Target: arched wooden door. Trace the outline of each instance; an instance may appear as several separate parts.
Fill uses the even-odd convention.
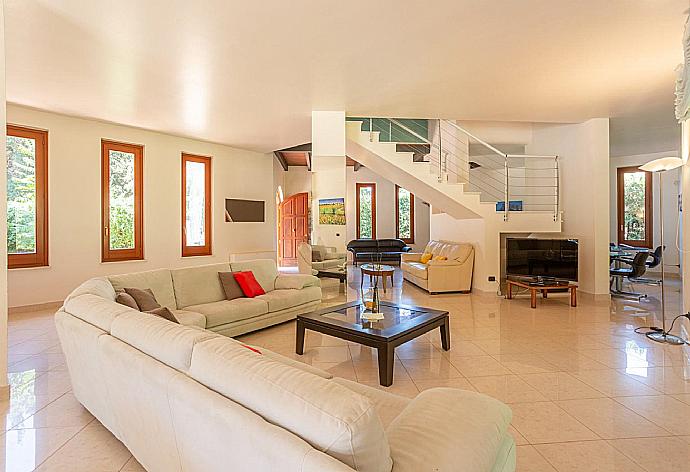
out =
[[[309,238],[308,211],[308,193],[300,193],[289,197],[280,204],[280,222],[278,247],[279,249],[279,261],[281,266],[293,266],[297,265],[297,247],[302,242],[308,242]]]

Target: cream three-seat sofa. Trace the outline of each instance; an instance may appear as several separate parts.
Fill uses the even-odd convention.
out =
[[[472,284],[474,253],[474,247],[470,244],[439,240],[433,240],[428,243],[423,252],[419,253],[405,253],[401,255],[401,270],[403,274],[403,278],[415,284],[431,293],[452,292],[470,292]],[[432,259],[426,263],[421,261],[424,253],[431,254]],[[439,257],[444,259],[439,261]]]
[[[515,445],[507,431],[511,417],[510,408],[498,401],[478,393],[448,388],[430,389],[410,399],[342,379],[260,347],[250,346],[199,326],[179,324],[115,303],[115,286],[123,280],[99,278],[87,281],[70,295],[54,318],[76,398],[131,451],[148,472],[212,472],[243,471],[266,472],[418,472],[423,471],[510,472],[515,470]],[[207,268],[189,272],[187,280],[173,276],[174,296],[193,297],[193,291],[206,290],[190,274],[206,274]],[[295,275],[279,283],[299,285]],[[161,296],[161,287],[156,286],[154,292]]]
[[[109,284],[117,291],[130,287],[143,289],[150,288],[158,302],[172,310],[175,316],[182,324],[197,326],[228,336],[235,336],[292,319],[298,314],[313,311],[321,301],[320,279],[309,275],[286,275],[278,273],[275,261],[268,259],[250,261],[214,264],[178,269],[165,269],[111,276],[102,281]],[[218,274],[220,272],[251,270],[266,293],[255,298],[239,298],[227,301]]]

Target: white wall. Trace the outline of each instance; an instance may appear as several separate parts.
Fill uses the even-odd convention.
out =
[[[6,203],[7,198],[6,187],[6,117],[5,59],[4,34],[0,31],[0,262],[0,391],[0,400],[4,400],[9,395],[9,388],[7,376],[8,355],[8,334],[7,311],[8,302],[7,297],[7,226]],[[4,4],[0,1],[0,25],[4,25]]]
[[[298,166],[289,167],[288,171],[284,173],[285,190],[285,198],[296,194],[305,192],[310,193],[312,190],[312,173],[308,170],[306,166],[302,167]]]
[[[376,183],[376,238],[396,238],[395,187],[395,183],[364,167],[355,172],[353,167],[347,167],[347,197],[346,202],[347,240],[349,241],[357,238],[356,229],[356,183]],[[429,241],[429,217],[430,207],[419,199],[415,197],[415,243],[410,246],[418,251],[423,249]]]
[[[664,173],[664,194],[663,198],[664,204],[664,244],[666,248],[664,255],[664,263],[667,271],[678,273],[679,252],[675,242],[678,229],[679,216],[678,207],[678,196],[680,195],[681,169],[675,169]],[[617,206],[617,168],[622,167],[639,166],[657,158],[669,156],[678,155],[677,151],[673,152],[664,152],[616,157],[610,157],[610,242],[617,242],[618,234],[617,227],[618,223]],[[652,215],[653,229],[653,244],[655,248],[660,245],[659,182],[659,174],[654,174],[652,181],[653,209]]]
[[[599,118],[577,124],[563,125],[536,125],[533,130],[533,141],[525,147],[527,154],[560,155],[561,183],[561,205],[564,215],[562,232],[558,237],[569,238],[577,238],[579,242],[579,284],[582,292],[603,295],[609,293],[609,228],[610,224],[609,209],[609,160],[608,119]]]
[[[275,253],[276,245],[275,206],[275,191],[272,155],[266,155],[215,144],[122,126],[72,117],[10,105],[7,110],[8,122],[49,130],[49,268],[15,269],[9,272],[9,306],[17,306],[62,300],[73,288],[86,279],[96,276],[161,268],[204,264],[228,260],[231,254],[238,258],[251,257],[252,253]],[[100,263],[101,222],[100,146],[102,138],[144,145],[144,216],[145,260],[116,263]],[[181,258],[181,174],[180,155],[181,151],[213,156],[213,256]],[[225,198],[243,198],[266,201],[266,219],[265,223],[224,223],[224,202]]]

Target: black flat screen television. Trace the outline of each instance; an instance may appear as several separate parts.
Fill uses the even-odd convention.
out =
[[[506,276],[534,276],[551,277],[573,281],[578,281],[578,241],[573,239],[548,239],[526,238],[506,238]]]

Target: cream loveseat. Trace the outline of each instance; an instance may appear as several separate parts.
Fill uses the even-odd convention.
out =
[[[115,290],[107,279],[90,279],[72,293],[55,316],[58,333],[67,364],[75,397],[130,450],[148,472],[221,472],[232,471],[279,472],[413,472],[426,471],[467,472],[511,472],[515,470],[515,444],[507,431],[512,414],[505,404],[479,393],[447,388],[434,388],[409,399],[332,376],[328,373],[262,348],[253,347],[199,327],[177,324],[114,302]]]
[[[321,291],[319,279],[310,275],[284,274],[279,275],[275,261],[267,259],[249,261],[213,264],[177,269],[163,269],[112,276],[92,280],[100,284],[109,284],[117,291],[127,288],[151,289],[157,301],[170,309],[181,324],[197,326],[228,336],[235,336],[296,318],[297,314],[313,311],[321,303]],[[217,273],[231,271],[251,271],[267,294],[252,298],[239,298],[227,301]]]
[[[467,292],[471,290],[472,282],[474,255],[474,248],[471,244],[446,241],[438,241],[432,240],[427,245],[422,253],[402,253],[401,270],[405,279],[432,293],[449,292],[457,291],[462,292]],[[424,253],[432,254],[433,259],[426,263],[420,262]],[[447,260],[436,260],[438,256],[445,257]]]

